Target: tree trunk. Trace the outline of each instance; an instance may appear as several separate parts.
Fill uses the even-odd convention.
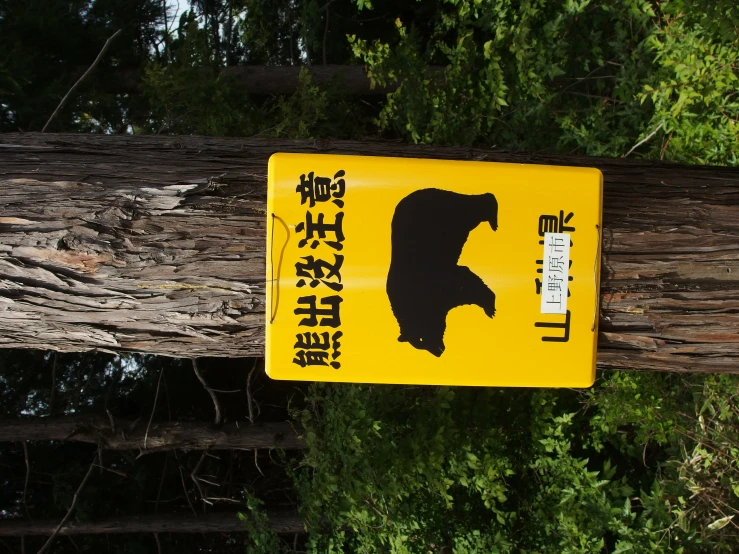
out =
[[[0,442],[35,441],[73,441],[96,444],[107,450],[139,450],[145,453],[150,453],[176,449],[195,450],[261,449],[267,448],[299,449],[305,447],[305,443],[299,438],[289,423],[274,423],[244,424],[228,423],[217,427],[213,425],[196,422],[154,422],[147,430],[147,421],[135,422],[116,420],[114,430],[107,418],[95,416],[62,416],[12,420],[0,420]]]
[[[195,516],[189,513],[169,514],[165,515],[154,513],[138,516],[123,516],[92,522],[69,522],[60,531],[59,535],[75,535],[145,533],[238,533],[247,531],[246,525],[239,518],[237,513],[227,512],[214,512]],[[0,537],[41,536],[51,535],[59,524],[59,520],[0,520]],[[282,534],[293,534],[305,532],[302,520],[295,514],[272,513],[269,518],[269,525],[276,532]]]
[[[1,346],[73,351],[84,350],[138,351],[182,357],[262,355],[264,335],[265,247],[267,158],[274,152],[332,153],[587,166],[599,167],[605,176],[599,352],[598,367],[688,371],[739,371],[739,169],[684,166],[646,161],[516,153],[494,150],[413,146],[387,142],[299,141],[181,137],[9,134],[0,136],[0,336]]]

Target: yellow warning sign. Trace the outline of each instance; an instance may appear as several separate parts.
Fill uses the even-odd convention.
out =
[[[266,369],[271,378],[341,382],[513,386],[583,387],[592,385],[595,375],[602,191],[602,175],[597,169],[532,165],[331,155],[275,154],[269,160],[268,196]]]

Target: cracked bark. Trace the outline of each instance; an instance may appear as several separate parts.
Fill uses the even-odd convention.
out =
[[[642,369],[688,371],[739,371],[739,169],[687,166],[646,161],[518,153],[495,150],[412,146],[386,142],[296,141],[186,137],[0,134],[0,346],[76,351],[82,350],[137,351],[181,357],[262,355],[264,334],[265,194],[268,155],[277,152],[332,153],[590,166],[602,169],[605,179],[602,276],[598,365],[602,369]]]

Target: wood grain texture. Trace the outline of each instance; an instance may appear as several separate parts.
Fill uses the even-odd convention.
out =
[[[606,177],[598,367],[682,371],[739,371],[739,169],[687,166],[654,162],[459,148],[424,147],[387,142],[296,141],[186,137],[0,134],[0,346],[66,350],[140,351],[181,357],[262,355],[264,334],[265,200],[267,158],[274,152],[334,153],[599,167]]]
[[[0,420],[0,442],[37,441],[71,441],[95,444],[106,450],[138,450],[144,454],[178,449],[187,451],[191,450],[266,449],[274,448],[291,449],[305,448],[305,442],[298,437],[290,423],[228,423],[218,426],[196,422],[156,422],[148,427],[146,421],[133,421],[115,420],[115,428],[111,427],[110,420],[104,417],[89,415],[73,415],[69,416]]]

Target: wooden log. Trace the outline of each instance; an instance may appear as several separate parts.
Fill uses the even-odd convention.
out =
[[[108,518],[93,522],[69,522],[60,530],[59,535],[67,536],[78,535],[147,533],[239,533],[248,531],[245,523],[240,520],[237,513],[229,512],[213,512],[196,516],[190,513],[168,514],[160,514],[154,513],[136,516],[123,516]],[[59,524],[58,520],[0,520],[0,537],[50,536]],[[276,532],[282,534],[293,534],[305,532],[302,520],[297,514],[272,513],[269,518],[269,525]]]
[[[139,450],[143,453],[151,453],[177,449],[190,450],[267,449],[271,448],[298,449],[305,447],[305,443],[297,436],[290,423],[229,423],[219,426],[197,422],[155,422],[148,426],[146,421],[133,422],[115,419],[115,428],[111,427],[111,421],[104,417],[85,415],[71,415],[69,416],[0,420],[0,442],[33,441],[72,441],[96,444],[107,450]]]
[[[616,159],[406,145],[390,142],[300,141],[190,137],[0,134],[0,346],[63,350],[139,351],[181,357],[262,355],[264,335],[266,187],[267,159],[274,152],[332,153],[587,166],[599,167],[605,176],[602,276],[598,365],[602,369],[638,369],[725,372],[739,371],[739,169]]]

